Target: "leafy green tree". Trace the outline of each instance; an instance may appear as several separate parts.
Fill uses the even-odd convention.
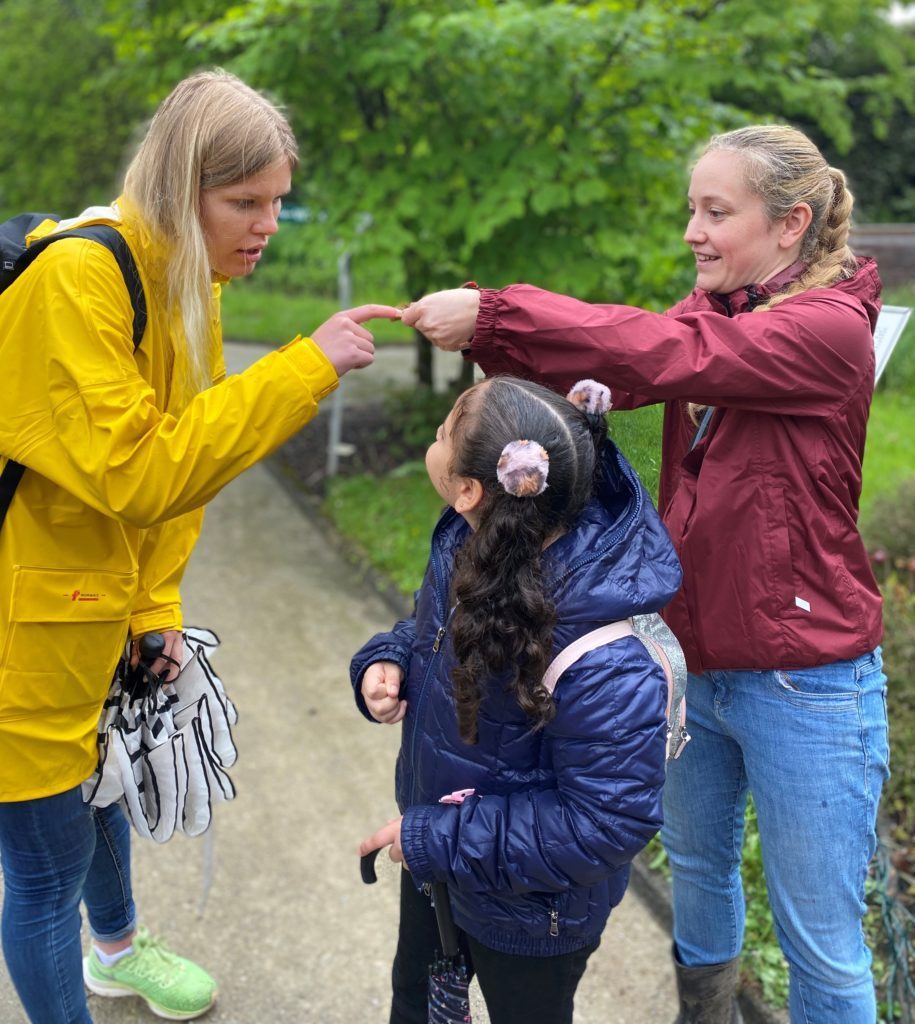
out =
[[[841,167],[849,177],[856,196],[856,219],[860,222],[915,222],[915,26],[909,25],[888,32],[884,29],[851,41],[849,46],[837,47],[835,40],[823,39],[818,42],[819,57],[834,68],[846,83],[852,138],[847,144],[824,136],[818,125],[799,118],[799,125],[814,137],[832,163]]]
[[[5,82],[0,152],[0,217],[26,210],[48,210],[67,217],[94,203],[107,203],[117,195],[118,179],[131,133],[145,111],[143,92],[125,76],[124,69],[115,63],[113,42],[100,33],[100,9],[92,0],[45,0],[40,5],[28,0],[4,0],[0,5],[0,81]]]
[[[761,118],[803,118],[840,146],[850,145],[853,125],[847,103],[848,85],[819,59],[815,44],[825,40],[838,48],[881,28],[882,0],[840,6],[826,0],[796,0],[787,18],[783,6],[748,0],[564,0],[244,0],[209,21],[205,3],[175,0],[155,7],[179,14],[198,11],[197,27],[180,37],[190,54],[223,62],[287,103],[304,153],[297,181],[303,203],[321,214],[328,233],[363,259],[378,260],[391,269],[390,289],[405,298],[459,282],[471,273],[488,285],[523,279],[592,299],[665,305],[689,285],[693,272],[679,233],[684,219],[686,167],[698,143],[712,132]],[[174,22],[165,39],[146,29],[140,49],[175,55]]]
[[[695,145],[712,131],[738,123],[752,110],[804,116],[841,144],[851,136],[845,84],[811,58],[811,41],[828,33],[839,42],[875,24],[877,4],[837,5],[800,0],[786,19],[782,8],[744,0],[710,3],[583,3],[381,0],[354,3],[314,0],[252,0],[233,9],[206,36],[247,75],[278,90],[291,105],[302,137],[312,201],[327,206],[338,232],[350,235],[361,211],[371,214],[374,226],[355,243],[401,267],[408,296],[460,280],[469,270],[484,281],[533,280],[589,298],[665,303],[684,288],[692,274],[675,225],[683,218],[684,166]]]

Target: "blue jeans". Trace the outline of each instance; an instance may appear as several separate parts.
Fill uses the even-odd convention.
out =
[[[131,934],[135,927],[135,909],[131,893],[129,824],[117,805],[98,810],[84,803],[79,787],[52,797],[0,804],[0,855],[4,876],[4,899],[2,917],[2,944],[9,973],[29,1019],[37,1024],[91,1024],[82,975],[80,900],[85,900],[92,937],[104,941],[116,941]]]
[[[865,877],[876,846],[876,814],[882,786],[888,775],[888,729],[880,648],[868,655],[812,669],[768,671],[713,671],[688,677],[688,728],[693,738],[680,759],[669,764],[664,796],[665,824],[661,834],[673,872],[674,938],[678,958],[686,967],[722,963],[738,955],[742,947],[745,913],[740,867],[746,799],[750,791],[756,807],[764,868],[775,929],[790,970],[790,1018],[796,1024],[875,1024],[876,1013],[870,954],[862,930]]]

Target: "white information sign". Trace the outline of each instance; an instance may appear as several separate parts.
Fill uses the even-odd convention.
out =
[[[912,310],[908,307],[884,305],[880,311],[874,333],[874,341],[876,362],[875,369],[875,381],[879,379],[901,335]]]

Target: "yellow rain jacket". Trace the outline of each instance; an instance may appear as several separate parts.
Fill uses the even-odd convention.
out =
[[[80,784],[97,764],[96,731],[100,710],[127,636],[182,627],[178,585],[202,524],[203,506],[229,481],[289,438],[315,415],[318,402],[338,385],[336,371],[313,341],[300,337],[259,360],[240,375],[225,378],[219,315],[213,316],[211,341],[213,386],[187,401],[172,384],[185,374],[181,321],[170,319],[164,304],[167,251],[155,243],[129,206],[121,199],[115,208],[96,208],[66,225],[110,222],[121,230],[135,258],[146,295],[148,323],[140,349],[132,350],[132,307],[120,270],[108,249],[87,239],[63,239],[48,248],[0,297],[0,470],[9,457],[27,467],[0,533],[0,801],[15,801],[57,794]],[[36,231],[36,237],[55,227],[47,222]]]

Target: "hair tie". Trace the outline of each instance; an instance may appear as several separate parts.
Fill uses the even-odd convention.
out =
[[[549,466],[549,456],[545,449],[538,443],[528,440],[515,440],[505,445],[497,464],[496,474],[499,482],[508,493],[517,497],[534,497],[540,495],[546,489]]]
[[[584,379],[577,382],[567,394],[567,399],[580,410],[589,415],[601,416],[607,413],[612,406],[610,389],[605,385],[590,379]]]

